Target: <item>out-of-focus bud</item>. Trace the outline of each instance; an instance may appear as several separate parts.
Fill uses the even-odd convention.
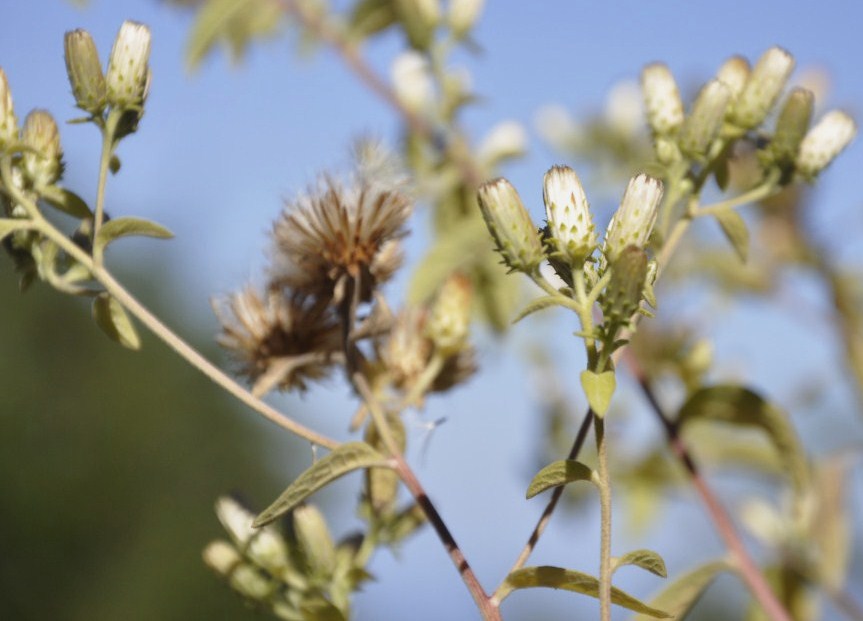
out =
[[[434,31],[441,19],[441,12],[439,0],[395,0],[395,7],[398,15],[412,46],[416,49],[424,50],[428,48],[433,39]]]
[[[724,62],[717,73],[716,79],[724,83],[728,88],[734,101],[739,96],[748,80],[750,73],[750,66],[748,61],[744,58],[740,56],[733,56]]]
[[[515,188],[505,179],[499,178],[481,185],[478,191],[479,206],[487,226],[497,245],[497,249],[507,266],[513,271],[533,273],[545,259],[539,234],[527,211],[523,205]]]
[[[492,166],[505,159],[522,156],[526,152],[527,135],[522,125],[515,121],[503,121],[491,129],[477,148],[477,158],[485,164]]]
[[[271,592],[271,584],[250,564],[245,562],[240,554],[227,541],[213,541],[203,550],[203,561],[218,574],[227,579],[232,587],[241,594],[253,600],[264,600]]]
[[[802,141],[809,127],[813,113],[814,97],[810,91],[802,88],[795,88],[790,93],[779,115],[770,147],[774,160],[781,163],[793,163],[795,159]]]
[[[639,84],[633,80],[624,80],[614,85],[607,95],[603,115],[606,122],[615,130],[621,134],[629,136],[640,130],[643,125],[645,113]]]
[[[0,151],[6,150],[13,144],[17,142],[19,137],[19,130],[7,77],[4,70],[0,67]]]
[[[428,322],[426,326],[426,333],[443,356],[448,357],[464,349],[468,338],[472,304],[472,284],[469,278],[461,274],[455,274],[446,280],[439,292],[432,307]]]
[[[464,38],[469,32],[477,20],[483,8],[484,0],[450,0],[447,20],[454,36],[458,39]]]
[[[800,145],[795,164],[798,171],[805,178],[812,179],[831,163],[848,145],[856,135],[857,129],[854,120],[848,115],[841,111],[835,110],[826,114],[806,135]]]
[[[652,232],[663,193],[663,185],[661,181],[641,173],[630,180],[620,205],[608,226],[603,251],[609,263],[613,264],[626,247],[631,245],[640,248],[644,248]]]
[[[396,97],[403,106],[414,113],[420,113],[428,110],[434,100],[434,88],[429,69],[428,62],[424,56],[414,51],[407,51],[398,55],[394,61],[391,70],[391,78]]]
[[[604,317],[606,321],[622,323],[627,322],[637,310],[643,298],[643,292],[648,272],[648,258],[646,253],[642,248],[632,245],[625,247],[611,265],[611,279],[601,302]]]
[[[53,184],[58,180],[62,172],[60,138],[57,125],[50,113],[43,110],[34,110],[26,117],[22,134],[22,143],[30,148],[23,155],[23,167],[25,175],[37,189]]]
[[[66,33],[64,42],[66,66],[69,79],[75,99],[79,108],[94,115],[100,115],[106,104],[106,84],[96,46],[91,36],[87,31],[79,29]]]
[[[216,504],[216,512],[219,519],[228,533],[249,558],[259,565],[272,571],[279,571],[287,565],[287,547],[282,537],[274,528],[269,526],[258,529],[252,527],[254,516],[231,497],[220,497]]]
[[[205,563],[212,569],[219,574],[225,576],[229,575],[238,564],[242,562],[242,558],[235,548],[226,541],[216,540],[207,545],[203,552],[203,558]]]
[[[684,111],[678,87],[672,73],[666,65],[659,63],[654,63],[644,68],[642,72],[641,81],[645,107],[648,123],[656,134],[663,135],[675,132],[684,122]]]
[[[727,107],[731,97],[731,91],[725,83],[715,79],[709,82],[703,87],[693,105],[692,109],[685,122],[681,133],[680,144],[682,150],[690,156],[706,156],[710,146],[722,127]]]
[[[543,194],[550,237],[549,242],[558,259],[562,259],[574,267],[581,266],[587,257],[592,254],[597,245],[597,239],[588,201],[578,176],[571,168],[564,166],[553,166],[544,176]]]
[[[148,93],[151,76],[148,64],[151,42],[151,34],[149,28],[142,24],[126,20],[122,25],[113,46],[109,62],[106,80],[107,86],[107,98],[109,103],[119,109],[138,107],[142,105]]]
[[[311,505],[302,505],[293,510],[293,522],[298,544],[305,554],[306,560],[314,572],[323,576],[331,576],[336,564],[336,550],[325,519],[319,510]]]
[[[792,56],[784,50],[778,47],[773,47],[765,52],[754,67],[736,101],[731,120],[740,127],[750,129],[759,125],[767,116],[783,90],[793,70],[795,62]]]

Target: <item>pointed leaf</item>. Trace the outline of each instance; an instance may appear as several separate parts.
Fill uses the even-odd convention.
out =
[[[53,207],[74,217],[83,219],[92,216],[92,213],[86,202],[76,194],[68,190],[53,186],[48,186],[42,190],[42,198]]]
[[[109,338],[130,349],[135,350],[140,349],[140,339],[134,326],[122,305],[117,300],[106,293],[102,293],[93,300],[93,316],[96,323]]]
[[[344,475],[359,469],[378,467],[391,467],[387,459],[364,442],[351,442],[339,446],[326,456],[316,462],[302,474],[278,497],[276,501],[256,518],[253,525],[258,528],[274,521],[295,507],[311,494]]]
[[[768,402],[755,392],[737,385],[718,385],[699,389],[690,397],[680,410],[677,423],[682,427],[694,420],[706,420],[731,423],[737,425],[758,427],[765,431],[778,451],[789,477],[799,496],[807,489],[809,480],[809,470],[807,457],[794,428],[783,411]]]
[[[728,239],[741,261],[745,263],[747,261],[749,245],[749,233],[748,228],[744,220],[736,211],[730,209],[717,212],[715,216],[721,227],[727,239]]]
[[[113,241],[122,237],[133,236],[144,236],[162,239],[168,239],[173,238],[173,233],[161,225],[149,220],[132,217],[120,217],[104,223],[97,234],[94,244],[94,248],[103,248]]]
[[[597,578],[578,571],[549,566],[536,566],[523,568],[510,573],[505,580],[498,592],[501,601],[517,589],[542,587],[567,590],[597,598],[599,591],[599,582]],[[651,607],[617,588],[612,586],[612,602],[617,605],[656,618],[668,618],[672,616],[661,610]]]
[[[582,463],[574,460],[558,460],[545,467],[536,474],[530,484],[526,494],[526,498],[531,498],[548,489],[567,484],[574,481],[593,481],[593,470]]]
[[[0,240],[1,240],[16,230],[26,228],[30,225],[27,220],[3,218],[0,218]]]
[[[603,418],[609,407],[611,399],[616,388],[616,380],[614,371],[606,371],[602,373],[596,373],[585,369],[580,376],[581,384],[589,404],[591,408],[598,417]]]
[[[240,58],[251,40],[257,36],[270,34],[279,26],[282,13],[280,6],[273,0],[207,0],[199,11],[190,36],[186,56],[189,67],[196,68],[205,57],[217,44],[221,43],[227,46],[235,60]]]
[[[664,589],[650,602],[651,606],[664,610],[677,621],[682,621],[690,611],[703,593],[719,573],[732,570],[727,561],[715,561],[700,566],[677,579]],[[645,614],[639,614],[631,621],[647,621],[651,618]]]
[[[616,559],[613,565],[613,572],[624,565],[634,565],[646,570],[653,574],[663,578],[667,578],[667,571],[663,558],[657,553],[648,549],[640,549],[628,553]]]
[[[516,316],[512,321],[513,324],[517,323],[528,315],[559,304],[557,298],[553,296],[546,296],[536,299],[527,304]]]

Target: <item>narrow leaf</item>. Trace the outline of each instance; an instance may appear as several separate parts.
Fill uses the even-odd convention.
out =
[[[803,447],[793,427],[784,412],[768,402],[755,392],[737,385],[718,385],[700,389],[693,394],[682,407],[678,415],[678,424],[682,427],[694,420],[707,420],[760,428],[767,433],[778,452],[787,473],[799,495],[808,488],[809,478],[808,461]]]
[[[597,578],[578,571],[549,566],[536,566],[523,568],[510,573],[505,580],[498,592],[501,601],[517,589],[544,587],[571,591],[597,598],[599,593],[599,582]],[[612,602],[617,605],[656,618],[670,618],[670,614],[646,604],[615,587],[612,587]]]
[[[516,316],[512,321],[513,324],[517,323],[522,319],[529,315],[534,313],[559,304],[557,298],[553,296],[545,296],[536,299],[527,304]]]
[[[149,220],[132,217],[120,217],[106,222],[99,230],[94,243],[94,247],[103,248],[113,241],[122,237],[135,236],[144,236],[162,239],[169,239],[173,237],[173,233],[161,225]]]
[[[616,380],[614,371],[608,371],[601,373],[585,370],[580,375],[581,384],[589,404],[591,408],[598,417],[603,418],[610,405],[611,399],[616,388]]]
[[[552,463],[542,469],[535,475],[528,488],[526,496],[529,499],[548,489],[567,484],[574,481],[592,481],[593,470],[582,463],[574,460],[560,460]]]
[[[206,56],[219,43],[227,45],[234,59],[240,58],[251,39],[256,36],[270,34],[280,25],[281,10],[277,2],[270,0],[207,0],[199,11],[191,33],[187,49],[186,58],[190,68],[195,69]]]
[[[351,442],[339,446],[326,456],[315,463],[303,473],[264,511],[255,520],[253,526],[261,527],[277,519],[295,507],[311,494],[337,479],[355,470],[376,467],[390,467],[387,459],[364,442]]]
[[[715,561],[700,566],[678,578],[664,589],[650,602],[651,606],[664,610],[677,621],[682,621],[694,606],[703,593],[719,573],[732,570],[726,561]],[[645,614],[639,614],[631,621],[648,621],[649,617]]]
[[[42,198],[49,204],[57,209],[74,217],[82,219],[92,216],[92,213],[86,202],[76,194],[68,190],[52,186],[48,186],[42,190]]]
[[[25,228],[30,225],[27,220],[16,219],[0,218],[0,240],[1,240],[16,230]]]
[[[749,243],[749,233],[748,228],[744,220],[736,211],[730,209],[718,212],[715,215],[726,237],[731,244],[741,261],[745,263],[748,257]]]
[[[613,565],[613,572],[624,565],[634,565],[646,570],[653,574],[663,578],[667,578],[667,571],[663,558],[657,553],[648,549],[640,549],[628,553],[618,558]]]
[[[140,339],[134,326],[123,307],[117,300],[106,293],[102,293],[93,300],[93,316],[96,323],[109,338],[130,349],[135,350],[140,349]]]

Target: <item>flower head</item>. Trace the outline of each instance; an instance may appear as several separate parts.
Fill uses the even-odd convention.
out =
[[[767,116],[775,104],[786,84],[794,67],[794,58],[786,51],[778,47],[773,47],[763,54],[752,70],[735,103],[731,120],[740,127],[750,129],[759,125]]]
[[[550,237],[548,241],[553,251],[572,266],[579,266],[593,252],[597,244],[595,229],[585,193],[578,177],[571,168],[564,166],[553,166],[544,176],[543,198],[545,205]]]
[[[63,169],[59,130],[56,123],[51,114],[44,110],[34,110],[26,117],[22,134],[22,142],[31,149],[23,154],[23,165],[25,174],[37,189],[54,183],[60,178]]]
[[[683,106],[678,87],[672,73],[666,65],[659,63],[655,63],[643,68],[641,79],[645,108],[649,125],[657,135],[666,135],[678,130],[683,123],[684,117]]]
[[[11,92],[5,72],[0,67],[0,151],[7,149],[8,147],[18,141],[19,135],[19,130],[13,104]]]
[[[513,270],[530,273],[537,269],[544,259],[544,255],[539,234],[514,187],[505,179],[499,178],[482,184],[478,191],[479,205],[485,222],[497,245],[497,249],[507,266]]]
[[[94,115],[101,114],[106,102],[106,83],[96,46],[91,36],[87,31],[79,29],[66,33],[64,41],[66,66],[69,79],[78,107]]]
[[[150,80],[150,71],[148,63],[151,44],[151,34],[149,28],[142,24],[126,20],[122,25],[115,40],[110,57],[106,79],[108,101],[114,106],[121,109],[141,106],[146,98]]]
[[[641,174],[630,180],[620,205],[608,226],[604,247],[604,253],[608,261],[613,264],[626,247],[632,245],[638,248],[644,248],[652,232],[656,220],[658,209],[663,193],[663,185],[660,180]]]
[[[855,122],[849,115],[841,111],[835,110],[826,114],[815,126],[810,129],[801,142],[796,161],[796,166],[799,173],[808,179],[813,178],[831,163],[850,143],[856,135],[857,129]]]

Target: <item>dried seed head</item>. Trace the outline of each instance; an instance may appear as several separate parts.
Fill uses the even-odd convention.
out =
[[[282,390],[305,389],[308,382],[325,378],[332,367],[330,356],[341,348],[338,323],[323,305],[313,304],[296,295],[288,298],[278,291],[270,290],[263,300],[251,287],[232,295],[220,304],[213,305],[215,312],[222,325],[222,332],[217,339],[220,345],[227,349],[239,364],[238,373],[255,382],[273,373],[279,374],[272,379],[272,385]]]
[[[573,266],[580,266],[593,252],[597,244],[597,238],[588,202],[579,178],[571,168],[564,166],[554,166],[544,175],[543,199],[545,204],[549,235],[548,242],[557,259],[563,260]]]
[[[532,273],[537,269],[544,259],[540,236],[514,187],[505,179],[499,178],[481,185],[478,191],[479,205],[486,224],[496,243],[498,251],[506,264],[511,270]]]
[[[778,99],[790,76],[795,64],[793,57],[786,51],[778,47],[773,47],[765,52],[754,67],[736,101],[731,120],[741,128],[750,129],[757,127],[767,116]]]
[[[857,129],[854,120],[848,115],[841,111],[835,110],[828,113],[813,127],[809,131],[801,142],[796,161],[796,167],[798,171],[804,178],[811,179],[815,177],[835,159],[848,145],[854,139]]]
[[[672,73],[666,65],[659,63],[655,63],[643,68],[641,79],[645,108],[648,122],[655,134],[665,135],[675,132],[684,122],[684,111],[678,87]]]
[[[52,116],[45,110],[34,110],[26,117],[22,135],[22,143],[30,148],[23,154],[23,167],[25,175],[32,183],[35,188],[43,188],[56,182],[62,174],[63,166],[61,161],[62,153],[58,128]]]
[[[801,88],[794,88],[788,96],[778,117],[774,134],[770,144],[770,150],[775,160],[784,164],[793,163],[795,159],[802,141],[807,132],[811,121],[814,103],[814,97],[811,91]]]
[[[680,142],[681,149],[690,156],[707,156],[707,151],[722,127],[728,105],[731,98],[731,92],[729,88],[724,82],[714,79],[709,82],[703,87],[693,105],[692,109],[685,122],[681,133]]]
[[[405,234],[404,226],[411,210],[411,203],[406,195],[397,190],[380,187],[365,179],[348,188],[343,188],[327,178],[317,189],[289,204],[274,225],[273,280],[296,291],[325,298],[334,297],[338,284],[348,277],[359,283],[361,299],[368,302],[375,286],[388,280],[401,263],[400,247],[397,240]]]
[[[18,142],[19,136],[19,131],[17,118],[15,114],[11,92],[5,72],[0,67],[0,151],[5,151],[12,145]]]
[[[120,109],[141,107],[149,90],[150,72],[148,63],[151,44],[151,34],[149,28],[142,24],[126,20],[122,25],[115,40],[109,61],[106,80],[107,88],[107,98],[110,104]]]
[[[641,174],[630,180],[620,205],[608,226],[603,251],[609,263],[614,263],[622,251],[628,246],[632,245],[644,249],[652,232],[663,193],[663,185],[660,180]]]
[[[79,29],[66,33],[64,41],[66,65],[68,76],[77,105],[81,109],[94,115],[101,114],[106,104],[106,84],[96,46],[91,36],[87,31]]]

